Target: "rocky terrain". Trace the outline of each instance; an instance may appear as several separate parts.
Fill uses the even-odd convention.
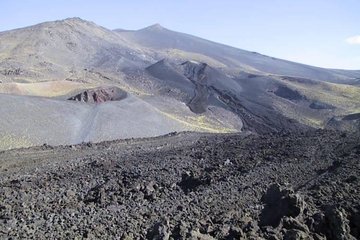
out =
[[[78,101],[88,103],[102,103],[108,101],[119,101],[127,97],[127,93],[118,88],[112,87],[108,87],[106,88],[100,88],[88,89],[69,98],[68,100]]]
[[[227,134],[174,133],[155,138],[121,140],[108,142],[54,147],[47,145],[31,148],[0,152],[0,239],[239,239],[360,239],[360,233],[360,144],[360,134],[325,130],[315,130],[296,133],[286,132],[262,135],[256,135],[247,133]]]
[[[110,30],[88,21],[77,18],[69,18],[0,33],[0,239],[247,239],[289,240],[296,239],[360,239],[360,161],[360,71],[325,69],[292,62],[228,46],[164,28],[158,24],[138,30]]]

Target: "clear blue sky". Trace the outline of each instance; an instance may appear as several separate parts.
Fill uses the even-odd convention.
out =
[[[118,28],[131,29],[138,29],[158,22],[165,27],[174,30],[191,34],[251,51],[256,51],[268,55],[317,66],[334,68],[355,69],[360,69],[360,0],[220,0],[181,0],[177,1],[165,0],[134,0],[128,1],[104,0],[100,1],[84,0],[0,0],[0,31],[27,26],[46,21],[62,19],[69,17],[80,17],[94,22],[110,29]]]

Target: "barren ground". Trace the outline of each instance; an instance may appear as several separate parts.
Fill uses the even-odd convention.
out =
[[[154,138],[125,140],[93,144],[53,147],[48,146],[0,152],[0,239],[25,238],[34,239],[177,239],[358,239],[360,235],[359,204],[360,148],[358,135],[331,131],[313,131],[305,133],[258,136],[244,134],[216,134],[183,133]]]

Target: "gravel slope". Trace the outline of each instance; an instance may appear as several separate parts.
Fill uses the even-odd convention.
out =
[[[149,103],[135,96],[131,95],[119,101],[111,101],[99,104],[88,104],[80,102],[59,100],[41,97],[20,96],[0,94],[0,113],[1,117],[0,122],[0,150],[23,147],[33,146],[37,146],[45,144],[55,145],[70,144],[76,144],[89,141],[94,142],[135,137],[151,137],[165,134],[176,131],[215,131],[217,126],[211,122],[204,126],[197,122],[192,123],[185,118],[196,117],[191,111],[179,104],[170,106],[166,105],[167,101],[162,104],[163,99],[154,99]],[[217,115],[212,116],[208,115],[203,116],[205,122],[212,120],[223,119]],[[233,129],[231,123],[223,123],[217,128],[226,127]],[[156,106],[161,104],[167,107],[164,111],[159,110]],[[177,115],[171,114],[170,109],[177,110]],[[183,117],[186,120],[181,120],[179,116]]]

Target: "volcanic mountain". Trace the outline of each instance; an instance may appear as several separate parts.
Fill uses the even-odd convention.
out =
[[[354,117],[360,110],[360,71],[339,70],[314,67],[279,59],[213,42],[190,35],[169,30],[157,24],[137,31],[125,30],[110,30],[79,18],[71,18],[59,21],[47,22],[24,28],[1,32],[0,41],[0,149],[46,144],[54,145],[93,142],[123,138],[156,136],[175,131],[226,132],[250,131],[258,134],[285,131],[301,131],[310,128],[338,128],[358,131],[360,119]]]

